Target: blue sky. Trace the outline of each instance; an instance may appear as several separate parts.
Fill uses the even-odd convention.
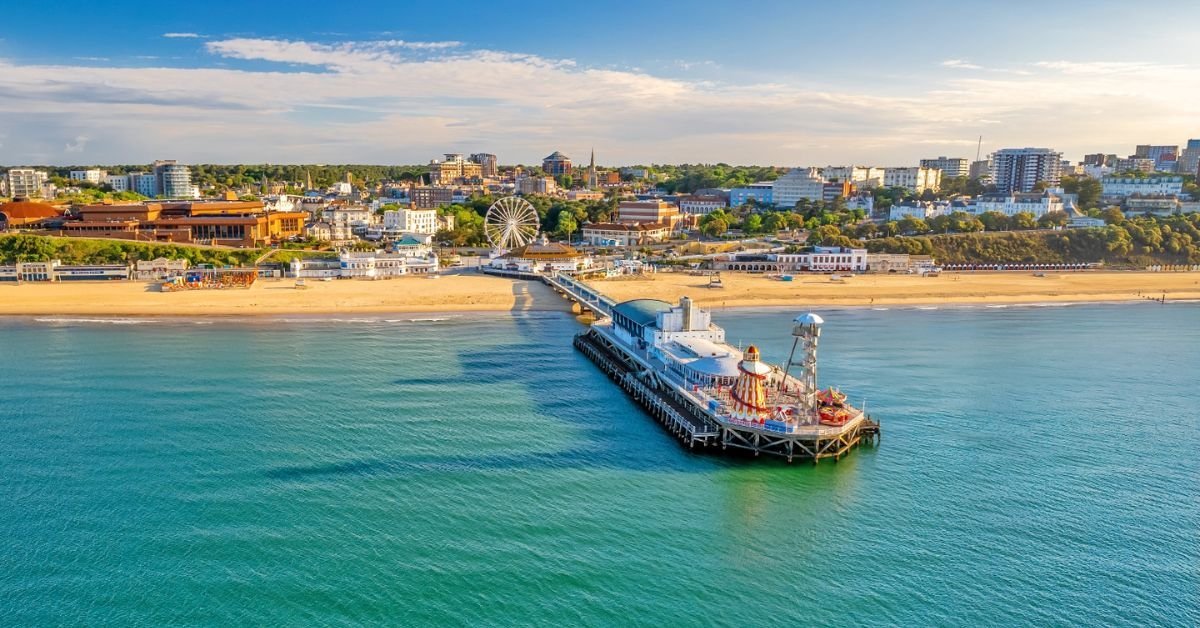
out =
[[[984,149],[1031,145],[1056,147],[1076,159],[1085,152],[1131,152],[1135,143],[1181,143],[1200,134],[1200,52],[1194,41],[1200,6],[1159,2],[1153,11],[1110,2],[960,2],[535,3],[459,2],[440,14],[424,3],[208,2],[182,5],[90,2],[20,3],[6,9],[10,24],[46,25],[0,33],[0,163],[136,163],[164,157],[193,162],[298,162],[417,163],[447,152],[494,152],[503,163],[534,162],[557,148],[581,160],[592,145],[602,163],[725,162],[788,165],[859,163],[898,165],[937,155],[974,156],[976,137],[984,135]]]

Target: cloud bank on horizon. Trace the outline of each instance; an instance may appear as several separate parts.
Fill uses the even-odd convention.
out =
[[[1131,152],[1135,142],[1179,143],[1200,133],[1200,72],[1183,63],[1051,59],[998,68],[956,56],[924,69],[929,79],[911,87],[819,83],[814,79],[743,82],[736,72],[707,61],[720,78],[692,79],[667,76],[645,70],[605,68],[515,51],[474,49],[462,42],[389,40],[325,42],[257,37],[212,37],[190,32],[165,32],[161,37],[196,44],[203,62],[191,67],[172,67],[140,54],[141,65],[121,65],[96,56],[88,64],[0,61],[0,162],[11,164],[138,163],[161,157],[191,162],[421,163],[443,152],[494,152],[503,163],[531,163],[558,148],[580,159],[593,145],[604,164],[720,162],[786,165],[824,165],[830,163],[914,164],[918,158],[940,155],[974,157],[976,136],[985,136],[985,148],[1037,145],[1057,148],[1076,158],[1084,152]]]

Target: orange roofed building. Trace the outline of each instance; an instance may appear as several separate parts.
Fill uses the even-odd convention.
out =
[[[83,206],[76,209],[79,219],[63,223],[62,232],[66,236],[112,238],[147,241],[220,245],[240,247],[255,247],[301,235],[308,214],[304,212],[273,212],[265,210],[262,201],[170,201],[129,204],[100,204]]]
[[[25,200],[19,200],[0,205],[0,232],[9,228],[26,227],[37,227],[46,222],[61,218],[63,214],[62,210],[54,206],[44,203]]]

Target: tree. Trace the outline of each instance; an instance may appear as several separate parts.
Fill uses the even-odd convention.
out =
[[[1120,225],[1125,222],[1125,216],[1118,206],[1113,206],[1104,210],[1101,216],[1107,224],[1114,225]]]
[[[925,220],[910,215],[903,218],[898,222],[898,227],[901,233],[908,234],[920,234],[928,232],[929,228]]]
[[[1011,224],[1015,229],[1022,230],[1028,230],[1037,228],[1038,224],[1037,219],[1031,212],[1019,212],[1012,217]]]
[[[1069,222],[1069,218],[1065,212],[1059,211],[1053,211],[1045,214],[1038,219],[1037,224],[1042,227],[1053,227],[1064,226]]]
[[[1007,215],[997,211],[989,211],[979,215],[979,220],[983,225],[985,230],[990,231],[1005,231],[1010,229],[1012,222]]]
[[[1064,192],[1077,195],[1079,209],[1084,210],[1097,207],[1103,189],[1100,181],[1090,177],[1080,177],[1067,175],[1063,177],[1060,184]]]
[[[701,230],[704,234],[714,238],[720,237],[722,235],[728,230],[728,224],[724,218],[717,218],[706,221],[702,226]]]
[[[742,229],[747,233],[759,233],[763,231],[763,218],[757,214],[750,214],[743,222]]]
[[[573,232],[578,229],[578,224],[574,215],[567,211],[559,212],[558,219],[557,230],[558,234],[565,238],[569,241]]]

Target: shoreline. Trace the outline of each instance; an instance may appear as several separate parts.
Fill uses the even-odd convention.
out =
[[[390,316],[412,318],[478,313],[572,312],[572,304],[541,283],[469,273],[445,275],[436,280],[412,277],[380,281],[344,280],[313,283],[304,290],[295,289],[290,280],[262,280],[249,289],[161,293],[149,282],[132,281],[37,284],[0,284],[0,318],[61,318],[216,319],[249,320],[291,317],[322,319]],[[762,275],[722,272],[723,288],[707,288],[707,277],[676,273],[591,281],[592,286],[620,301],[635,298],[655,298],[675,303],[684,294],[713,312],[810,308],[883,309],[996,308],[1158,302],[1164,292],[1168,303],[1200,301],[1200,273],[1094,272],[1082,273],[1046,273],[1042,278],[1025,273],[944,273],[941,277],[925,278],[908,275],[856,275],[835,283],[825,275],[799,276],[792,282],[771,281]]]
[[[581,315],[567,310],[546,308],[513,311],[505,309],[491,310],[397,311],[335,311],[315,313],[211,314],[85,314],[36,313],[20,314],[0,313],[0,324],[25,321],[47,324],[138,324],[149,323],[178,324],[182,323],[205,324],[319,323],[326,322],[379,324],[448,323],[488,314],[510,314],[516,316],[539,315],[559,315],[579,319]],[[999,303],[914,303],[874,305],[838,304],[818,305],[824,311],[940,311],[1063,308],[1068,307],[1200,304],[1200,298],[1167,300],[1165,304],[1157,301],[1124,300]],[[740,305],[710,310],[716,315],[796,311],[801,305]]]

